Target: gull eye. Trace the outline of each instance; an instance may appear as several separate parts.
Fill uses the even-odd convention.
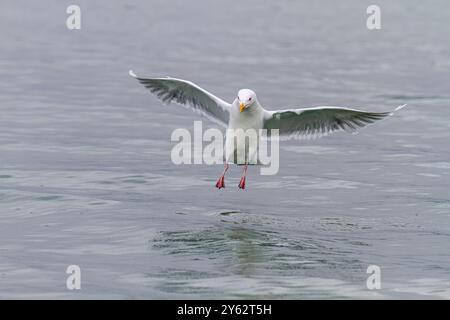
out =
[[[251,97],[247,100],[251,101],[253,99]]]

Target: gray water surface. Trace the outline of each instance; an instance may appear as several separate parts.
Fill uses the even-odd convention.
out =
[[[82,11],[82,30],[69,30],[65,27],[67,1],[13,1],[1,3],[0,21],[0,298],[400,298],[450,298],[450,41],[450,13],[448,1],[377,1],[382,11],[382,30],[370,31],[366,28],[366,9],[373,1],[279,1],[264,5],[259,1],[190,1],[135,1],[123,4],[106,1],[77,1]],[[179,128],[191,129],[199,116],[175,105],[165,107],[127,74],[129,69],[146,76],[169,75],[193,81],[230,102],[240,88],[252,88],[267,109],[323,105],[340,105],[385,112],[405,103],[409,106],[388,119],[364,129],[358,135],[339,133],[319,140],[281,142],[279,172],[276,176],[260,176],[258,170],[250,168],[245,192],[237,189],[241,168],[231,167],[224,191],[213,188],[222,169],[221,165],[174,165],[170,160],[172,130]],[[66,290],[66,267],[73,264],[81,266],[82,290]],[[367,266],[378,265],[382,271],[380,291],[366,289]],[[205,128],[215,125],[203,118]]]

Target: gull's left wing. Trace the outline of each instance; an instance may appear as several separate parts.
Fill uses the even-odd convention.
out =
[[[362,127],[393,114],[393,112],[368,112],[354,109],[338,107],[319,107],[271,111],[265,111],[263,129],[279,129],[279,134],[281,138],[299,138],[320,137],[331,133],[335,131],[345,130],[346,131],[355,131],[357,128]],[[399,110],[406,105],[401,105],[393,111]]]
[[[166,78],[142,78],[137,76],[134,72],[130,70],[129,74],[136,79],[159,98],[164,102],[168,103],[174,101],[182,105],[187,106],[196,111],[206,116],[212,120],[222,125],[228,125],[229,117],[230,104],[217,97],[199,86],[189,81],[185,80],[168,77]]]

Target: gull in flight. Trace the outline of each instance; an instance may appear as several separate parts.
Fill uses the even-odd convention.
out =
[[[162,78],[145,78],[139,77],[130,69],[129,74],[136,79],[165,103],[175,102],[188,107],[200,113],[213,121],[230,129],[241,129],[245,130],[252,129],[258,132],[262,129],[278,129],[280,138],[291,138],[320,137],[336,131],[352,131],[393,114],[393,112],[369,112],[350,108],[331,106],[324,106],[270,111],[263,108],[258,101],[255,92],[249,89],[241,89],[232,103],[228,103],[190,81],[170,77]],[[225,147],[226,151],[225,167],[216,184],[219,189],[225,187],[224,178],[230,163],[233,163],[244,166],[243,171],[238,187],[241,189],[245,189],[247,167],[256,153],[257,146],[241,146],[229,142],[235,138],[228,135],[231,130],[227,130]],[[245,155],[243,162],[236,157],[239,148],[246,148],[242,151]],[[398,106],[394,111],[399,110],[407,105]]]

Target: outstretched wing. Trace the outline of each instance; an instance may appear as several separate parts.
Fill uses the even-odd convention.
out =
[[[289,138],[311,138],[324,136],[336,131],[344,130],[347,131],[352,131],[393,114],[393,112],[367,112],[359,110],[339,107],[320,107],[296,109],[272,111],[266,111],[264,121],[264,128],[269,130],[272,129],[279,129],[280,137]],[[394,111],[400,110],[404,105],[395,109]]]
[[[186,106],[206,116],[212,120],[222,125],[226,126],[229,120],[229,114],[230,104],[217,97],[193,83],[189,81],[169,77],[165,78],[143,78],[136,76],[133,71],[130,70],[129,74],[136,79],[164,102],[167,103],[174,101],[184,106]]]

